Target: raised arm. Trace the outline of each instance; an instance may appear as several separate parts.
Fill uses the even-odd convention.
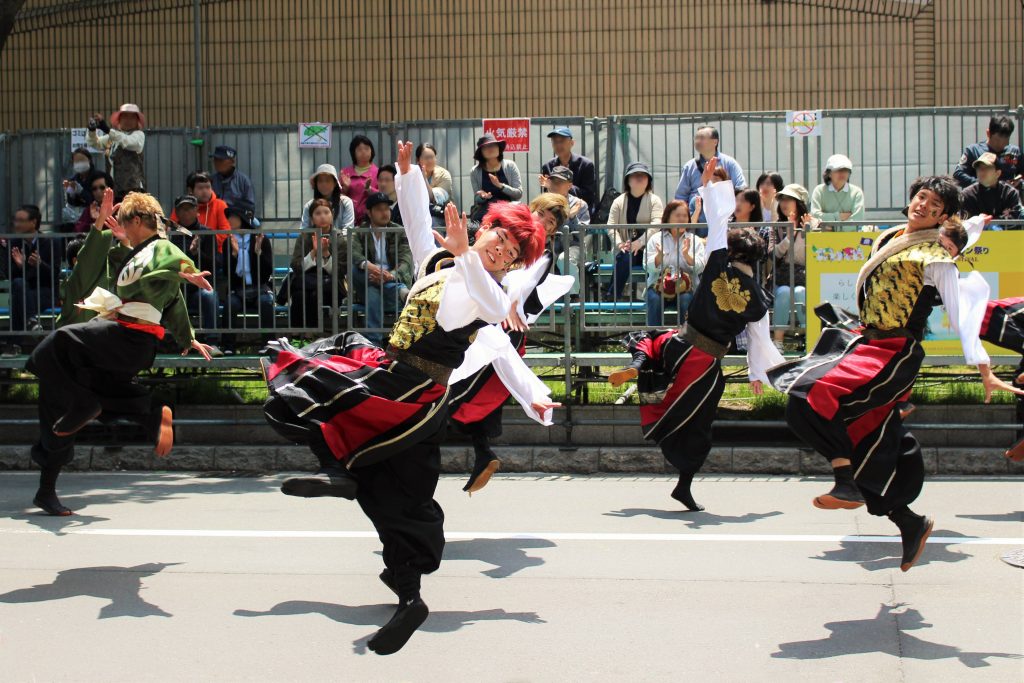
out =
[[[418,270],[420,265],[436,247],[432,233],[432,223],[429,211],[429,201],[427,185],[419,166],[412,163],[413,143],[398,141],[398,175],[395,180],[399,208],[414,262],[414,272]]]
[[[725,181],[714,183],[710,182],[717,164],[717,158],[713,158],[706,163],[701,179],[701,186],[697,189],[702,199],[703,209],[708,226],[708,236],[705,250],[709,254],[717,250],[727,248],[728,221],[735,211],[736,205],[734,188],[731,182]]]

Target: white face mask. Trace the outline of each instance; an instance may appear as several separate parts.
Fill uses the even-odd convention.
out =
[[[89,162],[83,161],[77,161],[73,163],[73,169],[76,174],[82,174],[90,170],[90,166]]]

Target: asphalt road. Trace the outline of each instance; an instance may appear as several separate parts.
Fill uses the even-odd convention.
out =
[[[36,483],[33,473],[1,473],[0,478],[0,680],[7,681],[859,681],[1024,681],[1024,571],[1001,561],[1001,555],[1024,547],[1024,478],[932,479],[914,509],[936,516],[936,531],[918,567],[901,574],[894,526],[863,512],[819,511],[809,502],[827,486],[823,479],[793,477],[710,476],[698,479],[693,490],[708,512],[685,513],[668,496],[672,479],[658,476],[498,476],[472,499],[461,492],[462,478],[442,478],[437,497],[446,511],[449,540],[441,570],[425,579],[423,594],[433,613],[402,652],[386,658],[367,651],[365,641],[391,615],[393,597],[379,581],[379,542],[354,502],[292,499],[276,491],[282,477],[221,479],[177,474],[66,474],[61,478],[63,500],[80,514],[60,519],[39,516],[27,505]]]

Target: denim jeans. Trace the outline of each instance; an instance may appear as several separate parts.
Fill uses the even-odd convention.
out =
[[[55,307],[54,291],[48,287],[35,288],[31,285],[36,284],[31,280],[27,282],[23,277],[11,278],[11,330],[16,331],[25,331],[28,319],[37,318],[41,311]]]
[[[794,289],[786,285],[776,288],[773,315],[773,327],[787,326],[789,322],[789,316],[790,304]],[[797,325],[802,327],[806,325],[806,291],[804,286],[796,286],[795,291],[795,317]]]
[[[366,277],[366,270],[355,268],[353,280],[356,288],[355,295],[358,299],[365,299],[366,317],[366,327],[371,330],[375,328],[382,328],[384,313],[396,313],[403,305],[409,289],[404,285],[396,281],[377,284],[369,283]],[[364,336],[378,346],[382,344],[384,336],[381,332],[367,331]]]
[[[187,303],[189,311],[193,314],[198,308],[200,320],[200,327],[209,330],[217,330],[219,296],[216,289],[209,291],[190,286],[186,289],[187,295]],[[206,340],[211,343],[217,343],[220,338],[219,332],[210,331],[205,334]]]
[[[613,280],[609,285],[605,293],[606,298],[612,300],[618,300],[622,298],[625,287],[629,282],[633,265],[637,265],[642,263],[643,255],[642,251],[634,255],[631,251],[617,251],[615,256]]]
[[[673,299],[663,299],[653,286],[648,285],[646,293],[646,325],[653,327],[663,326],[663,312],[667,309],[676,309],[678,313],[678,324],[682,323],[685,318],[688,307],[693,297],[691,292],[678,295]]]

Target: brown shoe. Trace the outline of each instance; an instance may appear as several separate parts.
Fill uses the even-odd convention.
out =
[[[1013,462],[1019,462],[1024,461],[1024,438],[1019,440],[1005,452],[1005,456]]]
[[[634,367],[627,367],[612,372],[609,376],[609,383],[614,387],[618,387],[627,382],[634,379],[638,376],[638,370]]]
[[[173,426],[173,414],[170,406],[163,406],[161,410],[161,417],[157,441],[154,452],[157,457],[166,457],[172,450],[174,441]]]
[[[842,509],[850,510],[859,508],[865,504],[865,499],[853,481],[838,481],[829,493],[814,498],[812,503],[816,508],[829,510]]]

